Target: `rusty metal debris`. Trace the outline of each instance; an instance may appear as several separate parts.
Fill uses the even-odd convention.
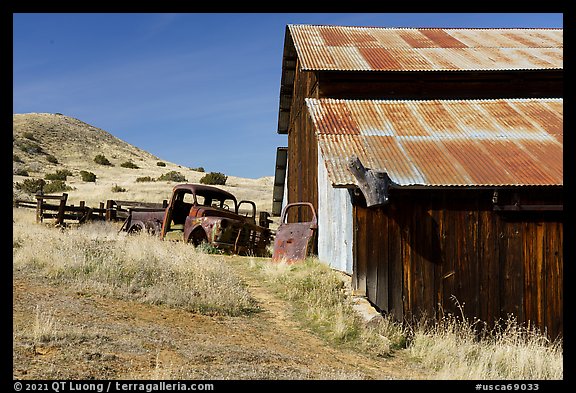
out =
[[[145,230],[150,233],[158,235],[163,239],[182,241],[198,246],[205,242],[224,252],[244,255],[265,256],[272,239],[272,232],[268,227],[269,221],[266,216],[261,214],[257,224],[256,219],[256,204],[251,201],[242,201],[238,202],[234,195],[218,188],[210,186],[194,184],[181,184],[174,187],[170,201],[165,209],[138,211],[133,211],[127,219],[125,227],[129,233]]]
[[[312,204],[307,202],[288,203],[284,208],[282,212],[280,224],[276,232],[274,243],[274,250],[272,260],[275,262],[285,261],[291,263],[303,260],[313,251],[314,243],[318,228],[316,212]],[[298,207],[307,207],[311,210],[312,220],[308,221],[291,223],[287,223],[288,211]]]

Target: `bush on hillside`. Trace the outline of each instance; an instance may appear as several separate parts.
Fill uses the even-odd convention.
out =
[[[52,180],[44,186],[43,192],[46,194],[57,193],[72,190],[74,189],[66,184],[63,180]]]
[[[55,193],[72,190],[73,188],[65,184],[65,182],[61,180],[55,180],[47,182],[42,179],[26,179],[22,182],[18,182],[14,185],[17,190],[30,194],[44,193],[45,194]]]
[[[112,164],[104,155],[100,154],[99,154],[95,156],[94,160],[97,164],[109,166],[112,166]]]
[[[30,194],[40,193],[43,189],[46,183],[43,179],[38,179],[33,178],[29,179],[25,179],[21,182],[16,182],[13,186],[18,190]]]
[[[130,161],[127,161],[123,163],[119,166],[126,168],[135,169],[139,169],[139,167],[134,163]]]
[[[151,182],[156,181],[156,180],[149,176],[142,176],[144,177],[140,177],[136,178],[136,182]]]
[[[183,175],[179,172],[175,171],[171,171],[158,177],[159,182],[160,181],[166,181],[183,182],[187,182],[187,180],[184,175]]]
[[[25,138],[33,141],[36,141],[36,139],[33,132],[24,132],[23,135]]]
[[[222,173],[218,172],[210,172],[202,177],[200,180],[200,183],[210,185],[225,185],[226,182],[228,177]]]
[[[58,164],[59,163],[56,157],[52,155],[47,155],[46,158],[47,161],[54,164]]]
[[[24,168],[13,168],[13,175],[16,175],[28,177],[29,175],[28,171]]]
[[[47,180],[60,180],[64,181],[67,180],[67,176],[72,176],[72,172],[67,169],[63,169],[65,170],[57,170],[56,173],[52,173],[46,174],[44,178]]]
[[[16,144],[19,149],[29,154],[40,154],[44,152],[41,146],[34,142],[27,140],[24,141],[17,141]]]
[[[82,181],[87,182],[95,182],[96,180],[96,176],[94,173],[82,170],[80,171],[80,175],[82,179]]]

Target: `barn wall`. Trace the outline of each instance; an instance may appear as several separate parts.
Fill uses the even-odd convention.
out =
[[[352,274],[353,220],[353,215],[351,199],[347,188],[333,188],[328,178],[328,173],[321,152],[318,152],[318,258],[333,268],[337,270]]]
[[[490,98],[528,98],[541,97],[545,98],[558,97],[563,97],[563,70],[523,70],[503,71],[493,70],[481,72],[457,71],[395,72],[386,73],[372,72],[340,72],[336,71],[320,72],[318,76],[319,84],[319,95],[323,97],[353,99],[467,99]]]
[[[316,77],[314,73],[300,70],[299,64],[297,64],[294,85],[294,94],[292,100],[288,133],[288,170],[287,187],[288,202],[310,202],[318,210],[317,170],[318,160],[317,154],[318,148],[313,124],[308,114],[304,99],[317,96],[317,88]],[[288,217],[288,222],[306,221],[312,218],[307,209],[292,209]]]
[[[390,313],[400,320],[438,315],[440,310],[460,315],[459,304],[467,317],[480,319],[491,324],[512,314],[521,322],[527,322],[544,329],[553,337],[562,333],[563,319],[562,293],[563,279],[563,224],[559,212],[493,212],[490,191],[420,191],[391,195],[389,205],[377,209],[354,205],[354,223],[356,230],[354,242],[355,269],[352,282],[356,289],[364,290],[368,298],[382,310]]]

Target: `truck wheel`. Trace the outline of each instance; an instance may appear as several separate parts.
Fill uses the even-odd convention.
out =
[[[145,229],[144,223],[138,222],[133,225],[132,225],[128,231],[129,235],[130,234],[138,233]]]
[[[189,240],[194,246],[195,247],[199,246],[201,243],[206,242],[208,241],[207,237],[203,229],[197,229],[192,232],[190,236]]]

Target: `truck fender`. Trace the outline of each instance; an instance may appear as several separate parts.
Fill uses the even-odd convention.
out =
[[[203,241],[208,241],[208,237],[205,230],[200,223],[195,224],[185,228],[184,238],[185,242],[189,243],[193,243],[195,247]]]

